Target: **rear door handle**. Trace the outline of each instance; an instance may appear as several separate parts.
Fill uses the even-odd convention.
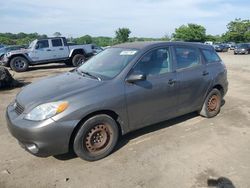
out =
[[[59,50],[65,50],[63,48],[59,48]]]
[[[205,71],[203,71],[202,75],[204,76],[209,75],[209,72]]]
[[[51,49],[47,49],[47,51],[51,51]]]
[[[177,81],[173,79],[169,79],[168,84],[170,85],[174,85],[176,82]]]

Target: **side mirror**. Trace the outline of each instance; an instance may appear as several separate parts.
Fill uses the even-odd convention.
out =
[[[139,73],[141,74],[132,74],[127,77],[126,81],[129,83],[134,83],[134,82],[146,80],[146,75]]]

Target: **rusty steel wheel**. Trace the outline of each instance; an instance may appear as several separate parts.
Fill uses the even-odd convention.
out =
[[[219,101],[219,97],[215,94],[211,96],[208,101],[207,106],[208,111],[210,112],[218,110]]]
[[[103,150],[110,145],[111,142],[112,144],[112,134],[113,134],[112,130],[108,124],[101,124],[94,126],[87,134],[83,143],[87,150],[91,153],[95,153],[99,152]]]
[[[101,115],[96,115],[90,118],[83,123],[80,128],[76,134],[73,145],[74,150],[78,157],[79,157],[85,160],[92,161],[98,160],[105,157],[110,154],[113,150],[117,142],[119,134],[118,127],[118,126],[115,120],[111,117],[105,114],[99,114]]]
[[[202,108],[199,113],[203,116],[209,118],[216,116],[220,111],[222,99],[222,95],[220,91],[217,89],[215,88],[210,91],[210,92],[207,96],[203,104]]]

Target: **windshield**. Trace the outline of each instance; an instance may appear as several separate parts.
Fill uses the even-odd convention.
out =
[[[240,44],[236,47],[241,48],[248,48],[248,45],[246,44]]]
[[[6,48],[1,48],[0,51],[0,55],[4,54],[5,52],[6,54]]]
[[[36,40],[35,40],[31,42],[28,48],[29,49],[33,48],[34,44],[35,46]]]
[[[109,48],[100,53],[93,57],[78,68],[81,72],[87,72],[92,74],[98,76],[103,79],[111,79],[113,78],[121,72],[126,66],[135,56],[137,52],[137,50],[128,49],[120,48]]]

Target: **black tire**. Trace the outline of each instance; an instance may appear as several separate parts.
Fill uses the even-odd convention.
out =
[[[16,57],[12,58],[14,59],[11,59],[10,63],[10,67],[13,71],[18,72],[24,72],[28,70],[29,64],[27,59],[23,57],[19,56]]]
[[[222,100],[222,95],[220,91],[218,89],[214,88],[207,96],[205,100],[202,108],[200,112],[200,115],[208,118],[211,118],[217,115],[220,111]]]
[[[95,161],[103,158],[110,154],[113,150],[117,142],[119,134],[118,128],[117,124],[115,120],[109,116],[104,114],[100,114],[102,115],[97,115],[92,117],[83,123],[83,124],[78,131],[75,137],[73,145],[74,151],[79,158],[89,161]]]
[[[74,57],[72,59],[72,65],[76,67],[80,66],[81,65],[85,62],[85,56],[82,54],[78,54],[74,55]]]

